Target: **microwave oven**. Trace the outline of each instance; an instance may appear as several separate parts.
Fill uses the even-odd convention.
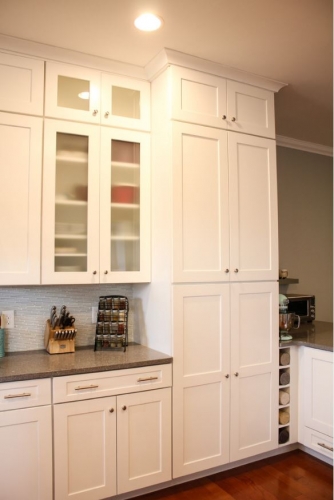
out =
[[[285,294],[289,301],[288,306],[288,313],[294,313],[300,317],[301,321],[306,322],[312,322],[315,318],[315,295],[289,294]]]

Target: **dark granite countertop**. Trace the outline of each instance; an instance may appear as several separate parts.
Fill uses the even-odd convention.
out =
[[[280,341],[280,347],[296,345],[297,346],[305,346],[318,349],[329,351],[333,351],[333,323],[319,321],[315,321],[311,323],[302,323],[299,329],[288,332],[292,335],[293,339],[289,341]]]
[[[134,344],[127,347],[126,352],[120,351],[94,351],[93,346],[89,347],[78,347],[74,353],[55,354],[51,355],[43,350],[12,353],[7,353],[4,357],[0,358],[0,382],[7,382],[23,380],[45,378],[104,371],[124,369],[171,363],[172,357],[138,344]]]

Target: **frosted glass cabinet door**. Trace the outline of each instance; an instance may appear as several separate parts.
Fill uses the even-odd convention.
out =
[[[102,74],[102,94],[101,117],[101,123],[105,125],[109,125],[118,127],[149,131],[150,129],[150,84],[146,81],[138,80],[110,74]]]
[[[101,132],[101,166],[100,189],[100,279],[101,283],[124,282],[137,282],[150,281],[150,178],[149,151],[150,143],[149,136],[144,133],[133,132],[103,128]]]
[[[5,113],[0,113],[0,171],[1,185],[0,208],[0,223],[2,235],[0,239],[0,285],[24,285],[40,283],[40,240],[42,153],[41,149],[43,121],[39,118]]]
[[[98,255],[99,241],[98,213],[99,197],[99,130],[93,126],[81,124],[47,120],[45,124],[44,159],[43,212],[42,283],[92,283],[99,282],[99,259]]]

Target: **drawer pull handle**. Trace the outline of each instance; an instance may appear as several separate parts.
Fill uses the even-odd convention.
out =
[[[326,445],[323,443],[317,443],[318,445],[332,452],[333,452],[333,447],[330,447]]]
[[[23,393],[19,394],[13,394],[15,395],[10,394],[6,396],[4,396],[4,399],[11,399],[16,398],[27,397],[31,396],[31,393]]]
[[[97,385],[90,385],[88,386],[80,386],[75,388],[75,390],[81,390],[92,389],[100,387]]]
[[[158,380],[158,377],[156,376],[153,376],[145,378],[140,378],[136,381],[139,382],[150,381],[154,380]]]

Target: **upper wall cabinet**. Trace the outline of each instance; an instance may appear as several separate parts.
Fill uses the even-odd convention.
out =
[[[0,222],[2,233],[0,244],[0,285],[17,285],[40,284],[40,224],[41,212],[42,136],[43,122],[42,118],[6,113],[0,113],[0,168],[1,186],[0,209]]]
[[[45,116],[80,121],[138,130],[150,131],[150,82],[105,73],[87,68],[66,64],[46,62],[46,83]]]
[[[0,53],[0,110],[5,111],[36,115],[43,115],[44,77],[44,61],[4,53]]]
[[[172,119],[220,128],[264,137],[275,138],[274,97],[274,93],[265,89],[204,73],[175,66],[171,68],[172,88]]]

